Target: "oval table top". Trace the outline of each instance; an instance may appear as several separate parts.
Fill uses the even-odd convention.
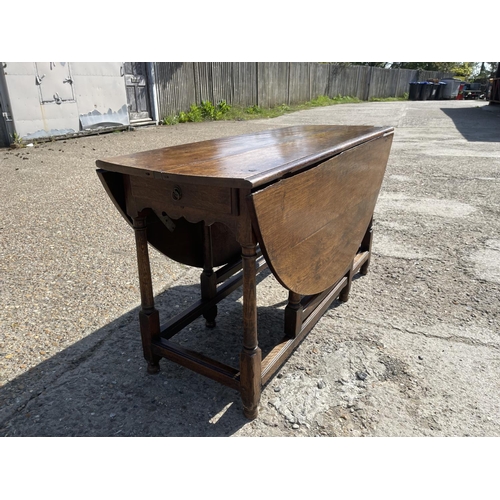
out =
[[[391,134],[351,148],[302,172],[269,185],[253,193],[249,201],[254,227],[264,255],[274,275],[283,286],[301,295],[312,295],[322,292],[335,284],[348,272],[371,221],[385,171],[393,136]]]
[[[355,146],[393,132],[393,127],[325,125],[306,125],[289,127],[174,146],[97,160],[97,166],[105,170],[135,175],[146,176],[186,182],[233,187],[249,187],[253,189],[306,168],[311,165],[340,153]]]
[[[164,148],[99,160],[96,165],[104,170],[135,176],[208,186],[243,188],[249,193],[246,201],[252,220],[252,226],[269,266],[280,283],[288,289],[303,295],[310,295],[322,292],[335,283],[347,272],[370,223],[381,186],[392,142],[393,127],[324,125],[306,125],[282,128]]]

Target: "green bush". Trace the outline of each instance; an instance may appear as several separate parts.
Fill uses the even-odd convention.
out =
[[[254,105],[245,109],[245,112],[249,114],[259,114],[263,111],[262,110],[259,105]]]
[[[215,118],[216,113],[216,109],[214,105],[209,101],[202,101],[201,106],[201,112],[203,119],[208,120],[214,120]]]
[[[189,114],[183,111],[181,111],[178,116],[178,122],[181,123],[185,123],[189,121]]]
[[[223,115],[227,113],[231,110],[231,106],[227,104],[228,103],[224,100],[221,100],[218,105],[218,108]]]
[[[178,123],[195,122],[201,122],[205,120],[220,120],[231,111],[231,107],[225,100],[221,100],[215,107],[210,101],[202,101],[201,106],[197,106],[196,104],[191,104],[189,113],[182,111],[177,115],[165,117],[161,122],[165,125],[170,125]]]
[[[176,115],[168,115],[170,116],[166,116],[162,121],[162,124],[165,125],[174,125],[178,123],[179,123],[179,117]]]
[[[203,119],[202,112],[200,108],[194,104],[190,105],[190,110],[188,114],[188,121],[193,122],[199,122],[203,121]]]

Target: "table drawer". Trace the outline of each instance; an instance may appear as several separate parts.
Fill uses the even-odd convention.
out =
[[[215,214],[228,215],[237,213],[237,203],[235,190],[227,187],[209,186],[186,183],[179,183],[158,179],[153,180],[146,178],[130,176],[130,193],[137,209],[151,208],[157,211],[173,212],[177,213],[182,210]]]

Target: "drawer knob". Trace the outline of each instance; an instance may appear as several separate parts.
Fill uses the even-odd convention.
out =
[[[175,201],[179,201],[182,197],[182,191],[180,187],[179,186],[175,186],[172,192],[172,197]]]

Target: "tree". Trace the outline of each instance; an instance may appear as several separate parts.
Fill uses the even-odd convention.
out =
[[[365,66],[363,65],[381,68],[388,68],[390,67],[392,63],[388,62],[353,62],[348,64],[355,65],[360,65]]]
[[[341,63],[329,63],[343,66],[358,65],[377,67],[382,68],[419,70],[441,72],[446,73],[450,73],[454,76],[463,80],[479,79],[486,79],[491,77],[495,72],[498,63],[492,63],[486,62],[482,63],[474,62],[343,62]]]
[[[349,66],[369,66],[381,68],[389,68],[392,63],[388,62],[329,62],[323,64],[331,64],[340,66],[344,67]]]
[[[448,73],[451,73],[455,76],[464,79],[468,79],[473,75],[474,69],[477,63],[471,62],[393,62],[390,68],[414,69],[428,71],[436,71]]]

